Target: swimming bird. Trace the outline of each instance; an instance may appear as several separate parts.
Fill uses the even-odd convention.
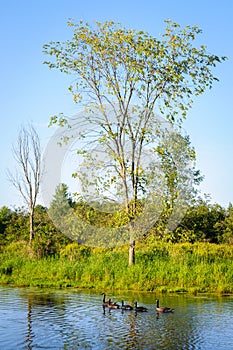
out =
[[[173,309],[169,307],[160,307],[159,305],[159,301],[160,300],[156,299],[156,312],[161,313],[169,313],[174,312],[174,309]]]
[[[130,305],[126,304],[125,305],[123,300],[122,299],[122,304],[121,309],[124,310],[133,310],[133,307]]]
[[[108,306],[109,309],[119,309],[119,305],[115,302],[111,302],[111,299],[109,299]]]
[[[146,312],[149,310],[145,307],[141,306],[137,306],[137,300],[134,304],[134,310],[137,312]]]
[[[102,306],[104,307],[108,307],[109,303],[109,301],[106,301],[105,297],[106,299],[106,294],[104,293],[102,293],[103,297],[103,301]]]
[[[106,295],[107,294],[103,293],[102,292],[103,298],[102,306],[104,307],[108,307],[109,305],[116,304],[116,302],[112,302],[110,298],[107,302],[106,299]]]

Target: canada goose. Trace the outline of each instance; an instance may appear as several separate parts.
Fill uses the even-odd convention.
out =
[[[122,299],[122,304],[121,309],[124,310],[131,310],[134,308],[130,305],[126,304],[125,305],[123,300]]]
[[[106,294],[104,293],[102,293],[103,297],[103,301],[102,306],[104,307],[108,307],[109,303],[109,301],[107,302],[105,298],[106,298]]]
[[[107,302],[106,299],[106,294],[104,293],[102,293],[103,297],[103,301],[102,306],[104,307],[108,307],[109,305],[116,304],[116,303],[111,301],[111,300],[110,298]]]
[[[115,302],[111,302],[111,299],[109,299],[108,306],[109,309],[119,309],[119,305]]]
[[[169,307],[160,307],[159,305],[159,301],[160,300],[156,299],[156,312],[161,313],[169,313],[174,311],[175,310]]]
[[[149,310],[145,307],[141,306],[137,306],[137,300],[134,304],[135,307],[134,308],[135,311],[138,312],[146,312]]]

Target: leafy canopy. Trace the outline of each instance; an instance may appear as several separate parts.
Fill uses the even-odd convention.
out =
[[[94,22],[94,26],[80,21],[67,23],[73,30],[73,38],[64,42],[54,42],[44,45],[44,53],[51,58],[44,63],[51,69],[57,69],[74,77],[70,90],[73,95],[74,101],[87,109],[77,115],[70,126],[72,130],[78,129],[83,148],[77,151],[83,156],[83,173],[79,172],[82,183],[87,190],[93,189],[95,199],[104,195],[108,189],[124,199],[125,208],[130,214],[130,219],[135,218],[137,202],[148,199],[148,209],[134,225],[134,231],[142,232],[142,227],[154,214],[154,206],[158,206],[157,213],[163,210],[162,199],[167,200],[169,209],[174,210],[176,202],[179,211],[183,204],[183,197],[189,199],[184,192],[189,190],[189,186],[181,186],[184,182],[188,184],[190,174],[195,177],[195,169],[187,169],[186,165],[188,162],[186,156],[190,151],[189,143],[175,132],[176,138],[163,138],[164,133],[170,133],[175,124],[181,125],[195,97],[203,93],[207,88],[211,88],[216,78],[212,72],[217,63],[223,62],[226,58],[207,53],[206,46],[195,47],[196,36],[202,32],[198,26],[187,26],[183,28],[178,24],[167,19],[164,34],[158,39],[145,32],[126,28],[110,20],[102,23]],[[68,123],[64,115],[51,117],[51,123],[63,126]],[[182,157],[175,157],[171,152],[177,152]],[[165,126],[163,117],[157,118],[157,114],[165,117]],[[177,143],[185,147],[174,147]],[[112,198],[108,196],[107,206]],[[130,211],[131,199],[134,204]],[[163,152],[169,144],[168,151]],[[179,215],[176,209],[174,216]]]
[[[156,108],[171,121],[180,120],[186,117],[187,111],[192,105],[193,97],[202,94],[206,89],[212,87],[213,81],[218,79],[212,74],[212,68],[218,63],[224,61],[227,57],[219,57],[213,54],[208,54],[204,45],[198,48],[193,45],[197,35],[202,32],[197,25],[181,28],[179,24],[167,19],[165,32],[160,39],[154,38],[146,32],[124,28],[120,23],[116,23],[110,20],[103,23],[95,22],[93,27],[88,23],[81,21],[76,23],[69,21],[68,25],[73,28],[73,39],[65,42],[54,42],[44,45],[44,53],[54,58],[45,62],[51,69],[56,68],[67,74],[74,74],[75,82],[70,88],[75,102],[90,103],[101,105],[118,103],[123,111],[131,104],[137,104],[140,100],[140,105],[150,110]],[[56,123],[58,120],[56,116],[52,121]]]

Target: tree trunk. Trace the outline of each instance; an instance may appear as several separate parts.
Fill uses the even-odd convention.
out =
[[[130,240],[129,253],[129,266],[130,266],[134,265],[135,261],[135,241]]]
[[[30,234],[29,243],[31,246],[32,241],[34,237],[34,215],[33,211],[30,211],[29,217],[30,225]]]

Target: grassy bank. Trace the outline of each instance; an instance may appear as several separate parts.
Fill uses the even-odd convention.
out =
[[[62,251],[59,256],[53,257],[36,258],[34,253],[24,243],[8,246],[0,255],[0,284],[6,284],[22,286],[63,287],[92,288],[106,290],[124,290],[196,293],[200,292],[233,293],[233,250],[231,246],[204,243],[186,244],[173,244],[157,242],[147,246],[139,243],[136,248],[136,265],[128,268],[128,247],[112,250],[83,247],[76,244],[70,244]]]

